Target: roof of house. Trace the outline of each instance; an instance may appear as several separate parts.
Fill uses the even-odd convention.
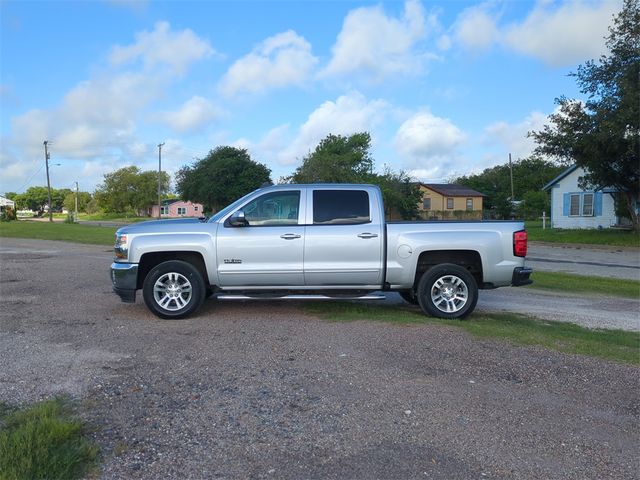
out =
[[[0,206],[14,206],[15,204],[15,202],[3,196],[0,196]]]
[[[578,165],[574,164],[562,172],[552,180],[545,185],[546,186],[543,186],[542,190],[547,190],[564,178],[570,174],[578,168]]]
[[[432,184],[420,183],[421,186],[428,188],[444,196],[455,197],[476,197],[478,196],[485,197],[486,195],[470,188],[462,185],[454,184]]]
[[[166,199],[161,201],[163,206],[167,206],[172,205],[172,204],[181,202],[186,203],[191,203],[194,205],[198,205],[200,204],[196,203],[179,199]]]

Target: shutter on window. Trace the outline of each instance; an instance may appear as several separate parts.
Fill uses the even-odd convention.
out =
[[[563,216],[569,216],[570,212],[570,194],[568,193],[564,193],[563,196]]]
[[[597,216],[602,216],[602,212],[603,194],[602,192],[596,192],[594,196],[594,215]]]

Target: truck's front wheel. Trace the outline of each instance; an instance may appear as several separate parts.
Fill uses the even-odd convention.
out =
[[[464,318],[474,310],[478,297],[478,288],[474,277],[463,267],[453,264],[440,264],[431,268],[424,273],[418,284],[417,295],[419,303],[424,313],[428,315],[446,319]]]
[[[151,269],[144,280],[143,289],[143,297],[146,305],[154,314],[162,318],[173,319],[185,318],[197,310],[204,300],[206,288],[200,272],[191,264],[183,261],[174,260],[163,262]]]

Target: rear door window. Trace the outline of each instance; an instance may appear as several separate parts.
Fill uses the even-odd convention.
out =
[[[313,193],[313,221],[314,225],[339,225],[360,224],[370,222],[370,213],[369,196],[366,191],[358,190],[315,190]]]

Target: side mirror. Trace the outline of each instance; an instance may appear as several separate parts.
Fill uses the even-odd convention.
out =
[[[249,226],[248,222],[245,217],[245,213],[243,210],[239,210],[235,212],[229,218],[229,224],[233,227],[240,227]]]

